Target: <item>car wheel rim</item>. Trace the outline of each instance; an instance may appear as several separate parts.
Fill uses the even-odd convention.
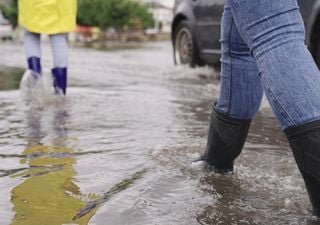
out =
[[[193,51],[193,44],[191,32],[188,29],[184,28],[183,27],[177,34],[175,44],[175,56],[176,64],[190,64],[191,62]]]

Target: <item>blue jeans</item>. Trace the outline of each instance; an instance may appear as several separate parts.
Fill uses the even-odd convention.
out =
[[[221,88],[219,100],[216,108],[230,117],[240,119],[251,119],[258,112],[263,94],[265,93],[272,108],[283,129],[297,126],[320,119],[320,73],[314,61],[305,44],[305,30],[296,0],[227,0],[222,20],[221,46],[222,50],[221,67]]]
[[[52,52],[53,56],[54,68],[66,68],[68,65],[68,50],[67,35],[65,34],[56,34],[52,35],[49,35]],[[36,33],[28,32],[30,31],[25,31],[24,40],[25,51],[26,53],[27,58],[34,57],[42,58],[41,57],[41,48],[40,41],[41,35]]]

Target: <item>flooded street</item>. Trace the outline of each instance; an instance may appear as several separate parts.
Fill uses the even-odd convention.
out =
[[[0,225],[60,225],[64,224],[95,225],[209,225],[275,224],[308,225],[320,224],[311,215],[311,207],[303,182],[286,141],[266,101],[262,105],[261,110],[253,122],[243,153],[237,161],[235,176],[220,176],[203,170],[202,166],[192,162],[204,151],[212,101],[217,98],[219,91],[217,72],[210,68],[192,69],[173,66],[172,51],[169,42],[149,44],[140,49],[112,51],[107,52],[80,48],[70,48],[70,74],[68,94],[65,100],[51,96],[39,96],[39,100],[31,104],[24,102],[18,89],[0,92]],[[25,60],[22,45],[0,43],[0,66],[24,68]],[[45,76],[49,76],[49,70],[52,65],[50,47],[46,44],[43,49]]]

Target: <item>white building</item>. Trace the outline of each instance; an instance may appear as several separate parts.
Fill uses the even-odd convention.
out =
[[[147,4],[148,4],[150,8],[150,12],[152,13],[155,23],[154,28],[156,32],[170,33],[171,31],[171,24],[173,19],[173,1],[171,0],[166,1],[162,0],[143,0],[141,1]]]

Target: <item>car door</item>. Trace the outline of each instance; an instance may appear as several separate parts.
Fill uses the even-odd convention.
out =
[[[311,28],[310,20],[313,12],[313,7],[316,1],[317,0],[298,0],[298,5],[299,3],[301,13],[303,18],[307,33],[308,34]]]
[[[220,23],[224,5],[226,0],[192,0],[194,5],[193,7],[194,13],[196,20],[196,25],[197,33],[196,35],[198,40],[197,41],[201,53],[208,54],[215,54],[219,52],[220,46],[219,40],[220,38]]]

